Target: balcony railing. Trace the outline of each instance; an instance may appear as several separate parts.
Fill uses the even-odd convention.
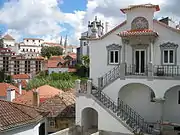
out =
[[[154,65],[153,68],[154,76],[162,76],[173,77],[180,76],[180,66],[168,65]]]
[[[126,67],[125,74],[128,75],[134,75],[143,76],[147,76],[148,74],[148,66],[139,67],[135,65],[126,65]]]

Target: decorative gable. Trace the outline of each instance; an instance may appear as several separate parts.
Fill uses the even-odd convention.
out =
[[[108,51],[109,50],[120,50],[121,48],[122,47],[118,44],[112,43],[114,44],[111,44],[106,47]]]

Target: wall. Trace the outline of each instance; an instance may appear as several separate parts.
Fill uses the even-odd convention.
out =
[[[86,96],[78,96],[80,97],[76,97],[76,125],[78,125],[83,126],[81,122],[81,120],[82,113],[83,109],[91,107],[89,108],[91,108],[95,109],[98,113],[98,130],[114,131],[115,132],[127,133],[131,134],[132,133],[117,120],[105,110],[91,98],[87,98]]]
[[[41,123],[45,122],[46,124],[46,119],[43,120],[39,122],[39,123],[35,125],[34,123],[34,125],[30,125],[19,128],[12,130],[9,131],[4,133],[0,133],[2,135],[39,135],[39,127]],[[45,134],[47,135],[47,133]]]
[[[50,134],[51,135],[82,135],[81,128],[78,126],[72,126],[74,127],[67,128],[63,130]]]
[[[35,38],[33,42],[33,39],[24,39],[24,44],[27,45],[35,45],[39,46],[45,41],[42,40],[36,39]],[[28,41],[27,42],[27,40],[28,40]]]
[[[7,48],[5,47],[10,47],[11,45],[11,47],[14,46],[15,46],[15,40],[4,40],[4,44],[5,46],[3,47]]]
[[[53,72],[57,73],[62,72],[63,73],[64,72],[68,72],[68,68],[48,68],[48,73],[51,74]]]

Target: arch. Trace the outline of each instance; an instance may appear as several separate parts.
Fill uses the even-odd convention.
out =
[[[166,91],[165,90],[164,97],[165,101],[163,107],[163,112],[164,116],[163,117],[164,121],[168,121],[174,123],[180,123],[179,114],[180,110],[179,105],[180,107],[180,85],[175,85],[177,86],[173,86]]]
[[[157,115],[156,114],[159,110],[158,111],[159,106],[158,105],[154,103],[155,94],[153,90],[148,86],[144,84],[140,83],[129,83],[127,84],[126,84],[119,90],[118,95],[119,99],[123,101],[123,102],[129,106],[144,118],[148,121],[150,122],[154,122],[158,120],[159,120],[160,117]]]
[[[136,84],[146,87],[150,90],[150,96],[154,98],[156,97],[154,90],[150,87],[145,84],[141,83],[137,83],[133,82],[134,83],[128,83],[122,86],[119,91],[118,94],[119,95],[121,90],[129,86],[130,85]]]
[[[150,29],[149,28],[149,24],[147,19],[143,17],[137,17],[132,21],[131,25],[131,29],[134,30]]]
[[[85,107],[82,111],[81,116],[81,124],[83,127],[83,129],[85,132],[90,130],[94,132],[97,132],[98,130],[98,113],[95,109],[88,107],[86,109]]]

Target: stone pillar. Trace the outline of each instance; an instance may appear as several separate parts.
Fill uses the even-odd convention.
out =
[[[122,51],[122,60],[120,66],[120,79],[123,80],[125,79],[126,63],[126,47],[129,43],[129,40],[125,39],[122,39],[123,47],[121,53]]]
[[[80,93],[78,92],[81,90],[80,86],[81,80],[77,79],[75,82],[75,87],[76,93]]]
[[[153,80],[153,46],[154,42],[153,39],[150,39],[149,53],[149,57],[148,70],[148,80]]]
[[[101,78],[100,76],[98,79],[98,88],[100,89],[102,85]]]
[[[88,80],[87,83],[87,94],[91,94],[92,86],[92,80]]]

